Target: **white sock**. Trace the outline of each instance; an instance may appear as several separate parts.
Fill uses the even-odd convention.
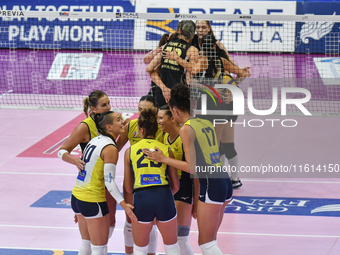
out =
[[[114,226],[110,226],[109,229],[109,237],[110,239],[113,233],[115,228],[115,224]]]
[[[165,251],[166,255],[179,255],[180,253],[180,249],[178,244],[177,242],[174,244],[170,245],[166,245],[164,244]]]
[[[194,255],[193,249],[192,248],[189,242],[189,236],[178,236],[178,244],[180,248],[180,254],[183,255]]]
[[[148,245],[143,247],[140,247],[134,244],[133,247],[134,245],[134,254],[137,255],[147,255],[148,251]]]
[[[228,159],[228,162],[230,166],[230,169],[237,170],[235,171],[231,171],[230,175],[231,179],[235,181],[239,178],[238,171],[237,172],[238,168],[238,155],[236,155],[236,156],[230,159]]]
[[[133,247],[134,243],[133,241],[132,230],[132,226],[131,226],[132,224],[127,222],[126,220],[124,227],[124,238],[125,246],[129,247]]]
[[[153,225],[153,226],[150,232],[149,240],[148,253],[155,253],[157,252],[158,240],[158,229],[156,225]]]
[[[200,247],[202,251],[202,255],[223,255],[222,251],[218,248],[216,239],[213,241],[200,245]]]
[[[107,245],[93,245],[91,242],[91,248],[92,252],[91,255],[107,255]]]
[[[91,255],[91,242],[90,240],[82,239],[81,241],[81,245],[79,250],[78,255]]]

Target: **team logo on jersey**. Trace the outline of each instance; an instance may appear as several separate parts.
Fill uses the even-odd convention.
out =
[[[136,130],[133,134],[133,137],[136,138],[137,137],[137,133]]]
[[[77,178],[79,180],[84,182],[86,175],[86,171],[85,170],[81,170],[78,175]]]
[[[214,152],[216,153],[211,153],[210,155],[211,163],[214,164],[219,163],[220,161],[220,156],[219,152]]]
[[[141,185],[160,184],[161,184],[161,179],[159,174],[143,174],[145,175],[141,175]]]
[[[163,35],[165,33],[169,33],[168,34],[177,32],[176,31],[177,25],[179,21],[177,20],[147,20],[146,25],[146,40],[149,41],[159,41]],[[179,13],[179,8],[147,8],[147,13]]]

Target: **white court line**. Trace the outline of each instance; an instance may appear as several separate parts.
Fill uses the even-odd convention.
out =
[[[25,175],[23,174],[32,175],[52,175],[67,176],[76,176],[76,174],[59,173],[38,173],[30,172],[32,173],[26,172],[0,172],[0,174],[16,174]]]
[[[79,250],[64,249],[58,248],[40,248],[22,247],[2,247],[0,246],[1,249],[8,249],[25,250],[39,250],[46,251],[44,250],[51,251],[63,251],[78,252]],[[117,253],[124,254],[124,252],[122,251],[108,251],[108,253]],[[164,252],[162,253],[156,253],[156,255],[160,255],[165,253]],[[196,253],[193,255],[202,255]]]
[[[265,236],[286,237],[297,237],[306,238],[304,237],[311,238],[339,238],[340,236],[340,235],[333,236],[327,235],[305,235],[289,234],[285,234],[265,233],[251,233],[231,232],[220,232],[219,230],[218,234],[229,235],[235,235],[256,236]],[[18,225],[8,225],[0,224],[0,227],[6,227],[21,228],[50,229],[65,229],[78,230],[78,228],[76,227],[64,227],[44,226],[38,226]],[[117,228],[114,229],[118,231],[123,231],[123,229]],[[190,233],[198,233],[198,231],[190,231]]]
[[[243,179],[242,177],[242,182],[264,182],[283,183],[316,183],[321,184],[340,184],[340,181],[309,181],[289,180],[278,180],[258,179]],[[76,176],[76,174],[60,173],[42,173],[24,172],[0,172],[0,174],[7,174],[34,175],[50,175],[69,176]],[[116,177],[122,178],[125,176],[121,175],[116,175]],[[333,179],[335,178],[331,178],[329,179]]]
[[[16,174],[25,175],[23,174],[32,175],[50,175],[67,176],[75,176],[76,178],[77,174],[76,173],[72,174],[64,173],[42,173],[26,172],[0,172],[0,174]],[[125,177],[122,175],[116,175],[116,177]]]
[[[242,177],[242,182],[266,182],[289,183],[319,183],[332,184],[330,183],[336,184],[340,184],[340,181],[302,181],[298,180],[294,181],[288,180],[277,180],[257,179],[243,179]],[[331,178],[329,179],[333,179],[335,178]]]
[[[63,251],[78,252],[79,250],[64,249],[58,248],[40,248],[22,247],[1,247],[0,245],[0,249],[5,249],[22,250],[31,250],[54,251]],[[108,251],[108,253],[115,253],[124,254],[124,252],[122,251]],[[157,252],[156,255],[164,255],[164,252],[160,253]],[[193,255],[202,255],[196,253]],[[231,254],[227,254],[225,255],[229,255]]]

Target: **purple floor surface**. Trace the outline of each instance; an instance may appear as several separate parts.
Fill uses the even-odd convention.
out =
[[[95,89],[100,89],[106,92],[109,96],[123,99],[115,100],[112,107],[134,108],[136,100],[130,103],[131,98],[138,98],[148,92],[150,87],[150,77],[145,70],[146,66],[142,60],[146,52],[93,51],[90,53],[103,53],[102,61],[96,79],[90,80],[72,80],[68,79],[48,80],[47,77],[57,53],[83,53],[75,50],[28,50],[18,49],[14,50],[0,49],[0,105],[28,105],[77,106],[81,107],[81,99]],[[339,113],[340,85],[325,85],[313,60],[314,57],[326,57],[325,55],[309,54],[281,54],[249,53],[247,54],[231,54],[236,63],[241,67],[250,66],[252,71],[252,76],[241,83],[240,87],[246,95],[247,87],[252,87],[254,100],[273,100],[272,88],[291,87],[305,88],[311,92],[312,110],[317,112],[321,106],[323,112]],[[301,93],[293,97],[303,97]],[[267,103],[259,103],[267,108]],[[70,103],[76,99],[78,103]]]

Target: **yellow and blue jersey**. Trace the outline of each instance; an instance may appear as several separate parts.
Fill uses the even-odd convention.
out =
[[[234,78],[229,74],[225,74],[223,75],[222,84],[227,84],[237,86],[237,84]],[[227,90],[227,96],[228,94],[231,98],[231,101],[233,101],[232,96],[232,94],[230,90]]]
[[[138,119],[133,119],[135,120],[131,120],[128,125],[128,139],[130,142],[130,144],[131,146],[135,144],[141,140],[141,139],[139,135],[137,127],[137,123]],[[161,142],[163,141],[163,133],[159,125],[158,124],[158,129],[155,135],[155,139]]]
[[[95,123],[92,117],[90,116],[84,120],[80,123],[85,123],[88,127],[89,132],[90,136],[90,140],[98,136],[99,134]],[[83,152],[87,144],[88,143],[80,143],[80,145],[82,152]]]
[[[208,120],[197,118],[191,118],[183,124],[188,125],[194,130],[196,138],[194,143],[196,152],[196,166],[213,166],[218,167],[218,166],[222,167],[222,163],[220,158],[218,142],[214,128],[211,122]]]
[[[84,170],[79,173],[77,178],[75,187],[73,188],[72,193],[76,198],[82,201],[89,202],[105,202],[106,200],[105,190],[104,175],[104,162],[101,157],[101,153],[103,149],[107,146],[111,145],[116,146],[113,140],[109,137],[100,135],[92,139],[87,145],[83,153],[83,160],[85,164]]]
[[[183,146],[183,144],[180,136],[178,135],[176,139],[171,143],[169,141],[169,134],[167,133],[166,132],[164,136],[163,143],[168,146],[169,146],[174,154],[174,158],[178,160],[185,161],[185,156]],[[184,178],[190,178],[190,174],[187,173],[182,171],[182,170],[177,169],[179,180],[183,179]]]
[[[133,171],[134,179],[134,190],[138,189],[151,187],[156,186],[162,186],[169,185],[167,178],[167,173],[168,165],[164,164],[149,160],[150,159],[144,158],[147,156],[141,151],[145,148],[150,148],[155,149],[156,146],[162,151],[165,156],[169,157],[168,147],[162,143],[154,139],[145,138],[141,140],[137,143],[131,146],[130,151],[130,160],[131,170]]]

